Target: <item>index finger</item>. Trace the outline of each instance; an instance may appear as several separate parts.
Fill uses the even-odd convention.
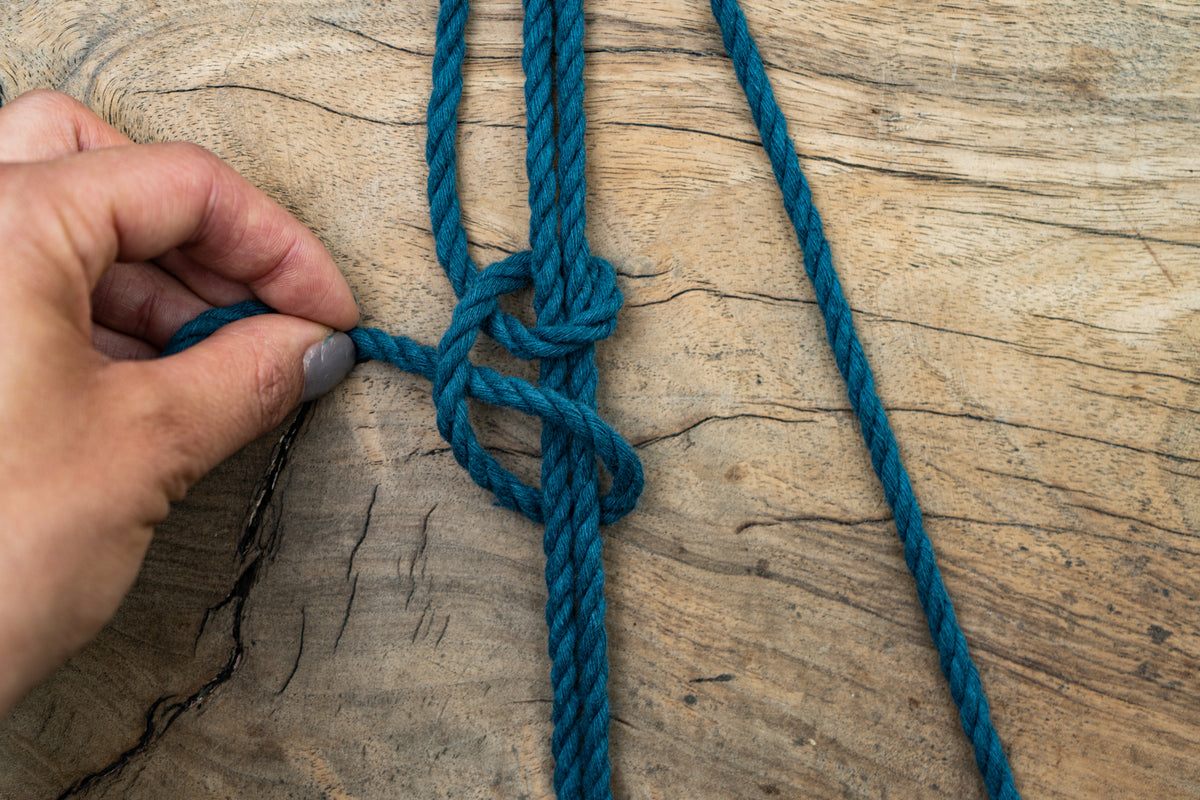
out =
[[[257,297],[281,312],[313,320],[340,329],[348,329],[358,322],[358,311],[348,285],[323,245],[311,231],[213,154],[194,144],[171,143],[114,147],[38,163],[3,165],[0,198],[9,207],[25,207],[24,222],[41,229],[31,237],[29,229],[9,231],[6,240],[31,242],[38,255],[77,264],[90,292],[103,272],[115,261],[149,260],[175,248],[213,272],[249,286]],[[18,225],[10,216],[0,227]]]
[[[23,94],[0,108],[0,161],[23,162],[46,160],[71,153],[131,144],[130,140],[78,101],[64,94],[46,89],[38,89]]]

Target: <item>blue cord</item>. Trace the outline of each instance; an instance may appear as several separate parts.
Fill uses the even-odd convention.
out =
[[[456,136],[468,0],[441,0],[428,117],[428,195],[438,258],[459,300],[450,325],[436,350],[368,327],[350,331],[361,361],[379,359],[431,379],[439,430],[474,481],[493,492],[499,503],[545,525],[547,609],[554,703],[555,790],[560,800],[610,800],[605,608],[599,525],[613,522],[633,509],[644,483],[641,464],[630,446],[596,414],[595,342],[612,334],[622,300],[611,265],[590,253],[586,238],[582,0],[524,0],[524,51],[531,248],[479,270],[468,253],[456,183]],[[735,0],[711,0],[711,6],[783,195],[825,323],[828,337],[895,522],[941,664],[991,800],[1019,800],[979,678],[940,575],[913,490],[855,330],[811,194],[742,11]],[[543,421],[541,490],[522,483],[481,447],[469,422],[467,399],[471,397],[540,417]],[[481,330],[519,358],[540,359],[539,386],[470,364],[468,354]],[[208,311],[178,331],[163,355],[181,351],[234,319],[272,311],[259,302]],[[537,324],[530,329],[498,309],[497,297],[533,284]],[[599,496],[597,457],[613,478],[608,495]]]
[[[804,252],[805,269],[814,286],[818,304],[825,320],[827,335],[839,369],[845,381],[851,406],[859,419],[864,440],[892,511],[908,568],[915,579],[918,596],[940,656],[940,664],[960,712],[963,728],[974,746],[976,762],[992,800],[1015,800],[1019,797],[999,737],[991,721],[981,682],[939,572],[930,540],[924,530],[921,513],[884,410],[874,387],[873,377],[852,322],[852,314],[831,261],[830,249],[787,130],[786,121],[776,102],[756,46],[749,33],[745,16],[735,0],[711,0],[712,11],[722,31],[724,45],[733,63],[783,195],[785,207]]]

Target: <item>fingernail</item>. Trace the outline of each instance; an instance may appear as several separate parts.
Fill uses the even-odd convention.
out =
[[[313,400],[327,393],[343,379],[355,363],[356,351],[353,342],[345,333],[335,332],[323,341],[313,345],[306,351],[303,360],[305,380],[302,402]]]

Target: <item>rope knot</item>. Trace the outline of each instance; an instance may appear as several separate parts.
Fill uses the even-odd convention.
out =
[[[476,483],[493,492],[500,505],[518,511],[539,524],[546,519],[543,490],[526,485],[496,461],[479,443],[469,421],[467,400],[470,396],[488,404],[510,408],[539,418],[569,438],[584,445],[598,457],[611,477],[609,493],[599,499],[600,519],[605,525],[616,521],[633,509],[645,483],[641,464],[633,448],[585,402],[567,397],[561,392],[470,363],[466,356],[480,328],[463,324],[473,318],[472,306],[464,303],[457,307],[449,330],[436,350],[403,336],[392,335],[376,328],[358,327],[348,332],[357,349],[359,362],[381,359],[409,372],[420,374],[433,382],[439,432],[449,441],[455,456]],[[255,300],[232,306],[208,310],[180,328],[161,354],[167,356],[191,347],[225,325],[250,316],[271,313],[275,310]],[[499,264],[517,259],[518,264],[505,264],[490,277],[501,282],[519,274],[520,262],[529,256],[519,253]],[[484,327],[501,316],[485,316]],[[546,326],[552,331],[573,326]]]
[[[479,484],[492,491],[502,505],[518,510],[536,522],[544,521],[543,491],[524,484],[481,446],[469,421],[468,396],[533,415],[595,452],[612,478],[610,492],[600,499],[601,522],[613,522],[633,508],[643,484],[641,465],[631,447],[584,401],[543,386],[536,386],[472,364],[468,356],[482,330],[515,357],[526,359],[559,358],[585,350],[613,333],[622,299],[611,264],[601,257],[589,256],[588,290],[563,306],[564,313],[558,321],[528,326],[499,308],[499,297],[529,287],[534,281],[534,254],[526,249],[494,263],[468,276],[450,324],[438,345],[432,391],[440,434],[450,443],[457,460]]]
[[[551,323],[541,322],[529,328],[513,316],[500,310],[499,297],[527,288],[533,282],[534,258],[532,251],[524,250],[487,266],[468,279],[440,350],[450,350],[454,339],[482,330],[514,356],[526,360],[561,357],[571,354],[610,336],[615,330],[618,311],[623,301],[615,280],[615,271],[609,262],[597,256],[589,257],[589,290],[586,295],[567,305],[567,318]]]

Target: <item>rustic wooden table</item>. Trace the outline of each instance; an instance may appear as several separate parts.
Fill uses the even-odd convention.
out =
[[[1023,795],[1028,799],[1192,798],[1200,794],[1200,222],[1200,10],[1184,0],[1049,0],[1016,4],[748,0],[746,8],[823,214],[844,282]],[[587,43],[590,241],[617,266],[627,302],[617,336],[601,346],[602,410],[636,445],[649,479],[640,510],[607,531],[614,791],[618,798],[982,798],[984,793],[941,675],[884,502],[850,413],[773,179],[706,5],[698,0],[591,3]],[[268,440],[253,444],[200,484],[161,528],[138,584],[112,624],[0,726],[0,798],[548,798],[553,793],[540,531],[474,487],[438,436],[425,382],[372,363]],[[9,0],[0,14],[2,98],[44,85],[74,94],[136,140],[192,139],[226,158],[320,233],[356,290],[368,323],[434,343],[448,322],[453,296],[433,257],[422,154],[436,3],[292,0]],[[459,152],[466,222],[476,257],[485,263],[525,246],[519,5],[479,0],[471,23]],[[479,410],[484,440],[514,469],[536,476],[537,425],[519,416]],[[527,375],[485,347],[479,358]]]

